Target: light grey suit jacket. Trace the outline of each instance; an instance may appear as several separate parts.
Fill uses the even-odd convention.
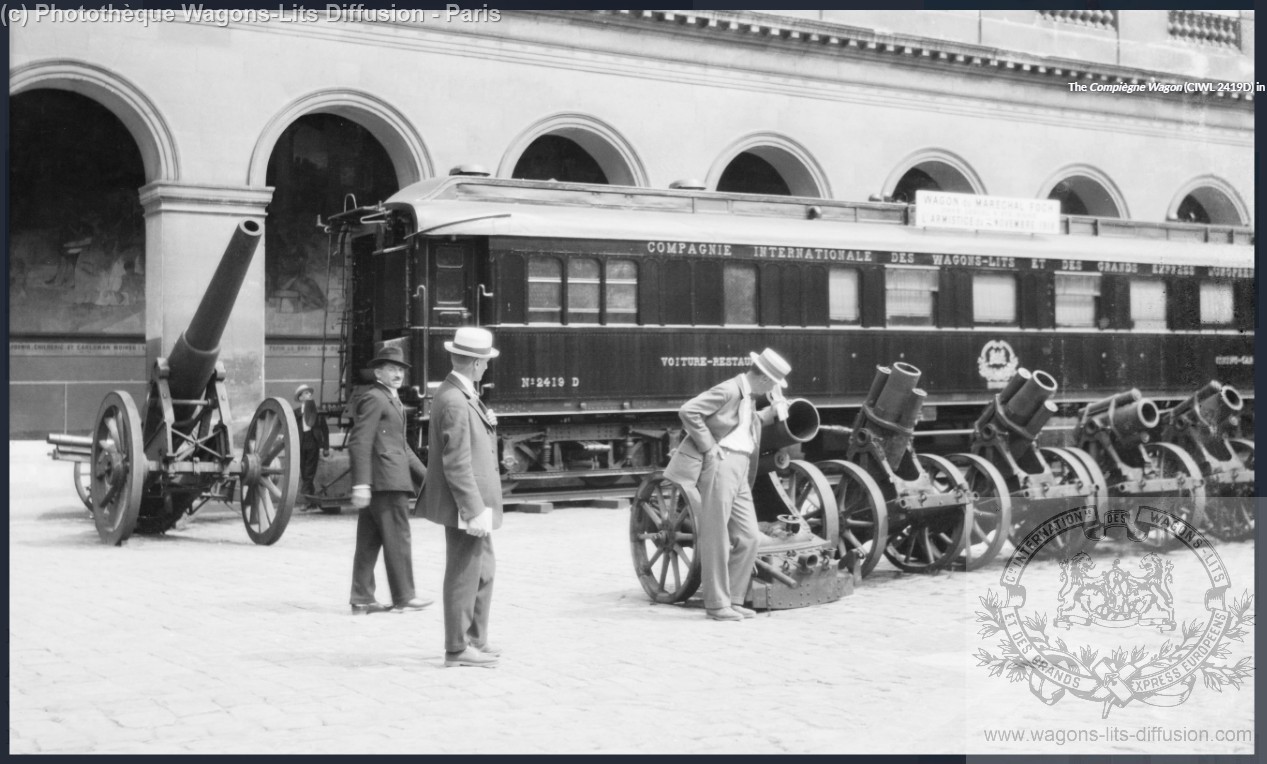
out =
[[[740,382],[738,376],[726,380],[685,403],[678,412],[687,436],[675,452],[663,476],[692,489],[698,481],[703,465],[703,458],[722,439],[739,425],[741,394]],[[755,446],[750,463],[748,480],[750,486],[755,482],[762,427],[774,421],[775,415],[774,406],[755,413],[752,422],[752,436]]]

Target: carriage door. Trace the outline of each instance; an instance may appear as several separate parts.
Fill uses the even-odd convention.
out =
[[[476,255],[474,241],[460,241],[432,242],[432,254],[428,266],[428,280],[431,285],[430,325],[435,328],[444,328],[475,324],[478,320],[474,278]]]

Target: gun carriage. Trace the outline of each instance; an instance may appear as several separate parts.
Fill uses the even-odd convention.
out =
[[[1244,540],[1253,535],[1254,456],[1255,446],[1253,441],[1238,437],[1243,400],[1236,389],[1213,380],[1173,408],[1160,412],[1161,439],[1183,449],[1196,462],[1204,479],[1207,498],[1218,498],[1206,503],[1205,526],[1216,536],[1225,540]]]
[[[1108,497],[1169,499],[1165,504],[1187,522],[1200,527],[1205,521],[1206,481],[1198,464],[1185,449],[1174,443],[1156,440],[1154,435],[1161,421],[1159,408],[1154,401],[1142,395],[1137,388],[1089,404],[1082,410],[1074,436],[1076,441],[1101,471]],[[1159,547],[1170,546],[1174,537],[1162,530],[1152,529],[1144,542]]]
[[[820,429],[817,409],[806,399],[789,400],[787,419],[763,429],[757,480],[752,492],[761,532],[755,571],[746,601],[757,609],[785,609],[830,602],[852,592],[857,568],[856,555],[837,555],[839,532],[832,490],[826,478],[812,463],[792,457],[799,445],[812,439]],[[651,600],[665,604],[686,602],[700,587],[700,566],[695,547],[699,491],[681,486],[658,470],[644,477],[631,504],[630,539],[635,572]]]
[[[246,220],[238,225],[189,325],[166,358],[158,358],[151,369],[144,409],[139,409],[127,391],[113,391],[103,398],[90,436],[49,435],[54,458],[76,461],[76,489],[91,511],[101,540],[118,546],[133,533],[163,533],[213,499],[231,504],[237,496],[247,533],[256,544],[276,543],[286,528],[298,493],[299,439],[292,408],[282,398],[267,398],[256,410],[246,430],[241,456],[234,458],[229,426],[230,413],[224,365],[218,361],[220,341],[262,232],[258,223]]]

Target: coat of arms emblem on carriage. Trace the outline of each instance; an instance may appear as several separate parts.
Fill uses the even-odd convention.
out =
[[[1002,389],[1017,372],[1019,361],[1017,355],[1009,343],[1003,340],[990,340],[984,345],[978,358],[978,368],[980,376],[986,380],[988,389]]]
[[[1253,672],[1252,655],[1234,655],[1252,643],[1253,593],[1233,596],[1228,568],[1218,550],[1178,512],[1166,508],[1164,499],[1154,506],[1122,501],[1106,509],[1089,506],[1066,509],[1038,525],[1018,544],[1001,574],[1002,593],[994,589],[979,599],[984,609],[976,612],[980,638],[995,641],[999,653],[982,646],[975,654],[979,666],[1012,682],[1027,682],[1031,694],[1048,706],[1068,697],[1099,703],[1102,718],[1134,702],[1159,707],[1176,707],[1191,699],[1199,679],[1207,690],[1240,689]],[[1071,546],[1059,541],[1064,534],[1076,534],[1080,543],[1064,558],[1043,552]]]

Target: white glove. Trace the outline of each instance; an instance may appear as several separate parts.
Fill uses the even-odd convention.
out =
[[[465,530],[470,534],[477,537],[483,537],[489,535],[493,532],[493,511],[487,507],[477,516],[469,521]]]
[[[363,508],[369,505],[371,498],[371,488],[367,485],[359,485],[353,487],[351,500],[353,508]]]

